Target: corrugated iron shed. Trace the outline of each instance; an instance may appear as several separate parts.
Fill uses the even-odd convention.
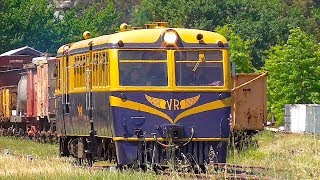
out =
[[[285,130],[294,133],[313,133],[320,134],[320,105],[318,104],[287,104],[289,105],[285,105]]]
[[[26,47],[22,47],[17,49],[11,50],[7,52],[0,54],[0,56],[7,56],[18,55],[22,55],[31,56],[32,58],[41,56],[45,53],[43,53],[28,46],[24,46]]]
[[[30,47],[26,46],[24,47],[12,50],[9,51],[1,54],[0,57],[0,87],[5,86],[17,85],[20,79],[20,75],[21,69],[22,69],[24,64],[27,64],[31,62],[32,58],[41,56],[44,54],[43,53]]]

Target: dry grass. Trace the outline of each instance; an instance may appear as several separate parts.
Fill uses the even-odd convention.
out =
[[[36,157],[32,160],[28,160],[26,156],[0,155],[0,179],[138,179],[142,178],[143,179],[156,179],[156,175],[152,173],[133,172],[129,171],[123,172],[118,171],[98,170],[94,170],[90,168],[86,167],[81,167],[74,166],[71,160],[57,157],[50,157],[46,158]]]
[[[58,148],[56,145],[45,145],[28,141],[24,141],[0,137],[0,179],[160,179],[181,179],[179,176],[174,174],[169,177],[158,176],[153,172],[145,173],[141,172],[127,171],[122,172],[118,171],[98,170],[94,170],[84,167],[80,168],[74,165],[71,159],[59,158],[57,154]],[[275,179],[320,179],[320,145],[320,138],[312,135],[283,134],[268,132],[264,132],[256,137],[259,142],[259,148],[250,148],[249,150],[242,152],[233,151],[229,153],[228,162],[245,166],[257,166],[270,167],[269,171],[262,174]],[[3,148],[9,148],[10,155],[4,155]],[[30,154],[34,156],[34,160],[28,160],[27,155]]]
[[[147,173],[128,171],[121,172],[119,171],[97,170],[93,170],[92,168],[75,166],[72,159],[58,157],[58,145],[42,144],[33,142],[28,140],[24,140],[0,137],[0,179],[71,179],[147,179],[158,179],[154,172]],[[4,149],[9,148],[9,155],[4,155]],[[29,155],[32,155],[33,159],[30,161]]]
[[[271,177],[279,179],[320,179],[320,138],[312,135],[298,134],[284,134],[269,132],[265,132],[260,135],[256,137],[259,142],[259,148],[252,148],[244,152],[237,152],[235,151],[231,152],[227,162],[239,164],[247,166],[259,166],[268,167],[272,169],[266,174]]]

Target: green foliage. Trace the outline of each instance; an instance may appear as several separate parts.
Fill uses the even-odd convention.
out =
[[[275,114],[277,120],[277,124],[279,125],[283,124],[284,114],[284,104],[293,104],[320,103],[320,96],[319,92],[320,86],[320,81],[319,79],[320,75],[319,71],[320,65],[319,47],[313,36],[308,35],[299,28],[295,28],[290,31],[290,35],[286,44],[272,47],[268,54],[265,69],[269,71],[268,81],[269,99],[268,105],[271,110],[271,113]]]
[[[85,31],[90,31],[93,37],[111,33],[115,32],[119,17],[120,17],[120,13],[117,13],[114,8],[114,4],[109,0],[105,0],[98,3],[89,4],[85,2],[79,1],[77,5],[73,8],[69,10],[65,11],[60,11],[59,14],[60,18],[55,25],[55,31],[63,38],[59,38],[55,39],[56,43],[60,45],[56,49],[61,45],[72,42],[82,40],[82,33]]]
[[[209,30],[213,30],[217,25],[222,23],[226,17],[226,14],[221,10],[227,5],[223,1],[201,0],[203,1],[183,0],[153,0],[155,1],[142,0],[140,6],[137,7],[134,17],[133,22],[141,26],[142,25],[148,22],[161,21],[167,21],[174,27],[181,27],[203,29]]]
[[[251,49],[253,42],[249,40],[245,41],[238,35],[228,26],[227,25],[225,26],[216,28],[217,32],[223,35],[228,39],[229,39],[229,45],[231,61],[236,63],[237,67],[237,73],[251,73],[255,71],[257,71],[256,70],[252,64],[253,59],[251,55],[252,52]]]
[[[3,10],[1,13],[3,18],[1,18],[3,22],[1,30],[2,37],[0,47],[1,50],[8,50],[27,45],[35,47],[39,49],[44,50],[48,39],[51,39],[46,34],[51,31],[48,25],[53,17],[54,8],[50,7],[47,7],[48,3],[46,0],[31,0],[27,1],[11,0],[3,0]]]
[[[183,0],[171,0],[167,1],[161,0],[147,1],[145,0],[141,2],[140,6],[138,6],[136,11],[135,12],[133,23],[138,25],[139,26],[143,26],[145,23],[159,21],[168,21],[168,22],[176,27],[183,27],[184,20],[185,16],[185,10],[186,6],[182,5]]]
[[[58,17],[54,15],[55,11],[54,5],[49,3],[48,0],[28,0],[24,1],[18,0],[1,0],[2,2],[0,8],[0,16],[2,20],[0,23],[1,27],[0,32],[3,35],[0,41],[0,51],[2,52],[28,45],[44,52],[55,53],[59,46],[66,43],[77,41],[82,39],[82,33],[87,30],[91,31],[93,35],[97,36],[114,32],[120,16],[120,13],[116,12],[113,1],[109,0],[99,1],[99,3],[88,4],[85,2],[79,1],[75,7],[69,10],[64,11],[60,10]]]
[[[281,19],[281,4],[279,0],[265,1],[260,0],[258,1],[252,1],[244,0],[234,6],[240,8],[234,10],[235,14],[231,15],[234,16],[227,22],[234,25],[236,32],[244,39],[249,39],[253,41],[252,51],[252,55],[254,59],[253,63],[255,67],[259,68],[263,66],[263,52],[271,46],[286,39],[286,35],[288,31],[286,19]]]

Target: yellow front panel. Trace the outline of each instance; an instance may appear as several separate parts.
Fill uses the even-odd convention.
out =
[[[196,37],[198,34],[202,34],[203,36],[203,41],[206,43],[218,43],[218,41],[220,41],[224,43],[227,43],[227,41],[224,37],[217,33],[208,31],[192,29],[172,28],[177,31],[182,40],[188,43],[199,43],[199,42]]]
[[[194,29],[170,28],[176,32],[184,43],[190,43],[190,49],[183,49],[186,51],[221,51],[223,55],[223,58],[221,62],[223,65],[223,85],[203,86],[176,86],[175,51],[181,51],[183,50],[158,49],[167,51],[167,64],[168,86],[121,86],[119,82],[119,74],[118,49],[103,49],[95,50],[95,47],[100,48],[111,43],[116,43],[121,40],[124,44],[129,43],[141,44],[141,48],[132,51],[145,50],[155,51],[155,49],[142,49],[146,44],[154,43],[156,44],[162,41],[162,35],[169,28],[160,28],[156,29],[148,29],[122,32],[81,41],[77,42],[70,46],[69,53],[80,53],[78,54],[73,54],[69,59],[69,68],[66,67],[66,57],[62,56],[59,60],[60,76],[60,92],[66,93],[67,89],[71,93],[82,92],[87,90],[88,83],[91,83],[93,91],[106,91],[111,87],[113,91],[161,91],[166,92],[174,91],[194,92],[192,91],[204,92],[208,91],[215,92],[230,92],[231,85],[230,82],[230,67],[229,56],[227,48],[220,49],[222,48],[212,46],[212,49],[202,49],[198,46],[197,48],[192,47],[192,44],[200,44],[196,37],[199,34],[203,35],[203,41],[209,45],[216,44],[220,41],[225,44],[227,41],[224,37],[219,34],[212,32]],[[86,71],[90,69],[93,71],[90,74],[91,78],[88,82],[86,78],[88,75]],[[93,45],[92,57],[90,58],[91,54],[89,52],[89,42]],[[156,63],[160,61],[149,60],[148,63]],[[61,53],[64,46],[62,46],[58,52]],[[81,48],[88,48],[86,51],[79,49]],[[133,60],[128,59],[128,63]],[[124,63],[126,60],[122,60]]]
[[[118,73],[119,75],[118,62],[118,54],[117,56],[118,50],[112,49],[113,50],[109,50],[110,64],[110,86],[113,88],[117,88],[119,87],[118,83],[119,85],[119,78]]]
[[[174,52],[175,51],[171,50],[166,51],[168,52],[168,80],[169,80],[168,84],[171,90],[172,89],[173,89],[175,85],[175,78],[174,71],[175,73],[174,69],[175,67],[174,65],[175,63],[173,62],[174,56]]]
[[[227,89],[231,89],[232,85],[231,87],[231,77],[230,62],[229,52],[225,49],[226,50],[222,50],[223,54],[223,60],[224,72],[224,76],[225,88]]]

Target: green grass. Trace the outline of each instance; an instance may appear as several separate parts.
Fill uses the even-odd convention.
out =
[[[0,150],[3,152],[4,149],[9,149],[9,153],[11,154],[24,155],[30,155],[42,157],[49,157],[58,156],[58,145],[47,144],[43,144],[31,141],[26,139],[22,139],[7,137],[1,137],[0,140]]]
[[[93,170],[89,168],[75,166],[72,159],[58,157],[58,145],[42,144],[27,140],[23,140],[11,138],[0,137],[0,179],[131,179],[162,179],[166,177],[156,175],[153,171],[145,173],[134,171],[123,171]],[[316,136],[300,134],[283,134],[266,131],[255,137],[260,147],[251,147],[244,151],[230,150],[227,162],[245,166],[256,166],[269,167],[269,170],[261,173],[271,178],[280,179],[320,179],[320,138]],[[3,149],[8,148],[11,155],[3,155]],[[26,158],[26,155],[33,155],[35,159],[31,161]],[[169,179],[179,179],[179,176],[173,176]]]

